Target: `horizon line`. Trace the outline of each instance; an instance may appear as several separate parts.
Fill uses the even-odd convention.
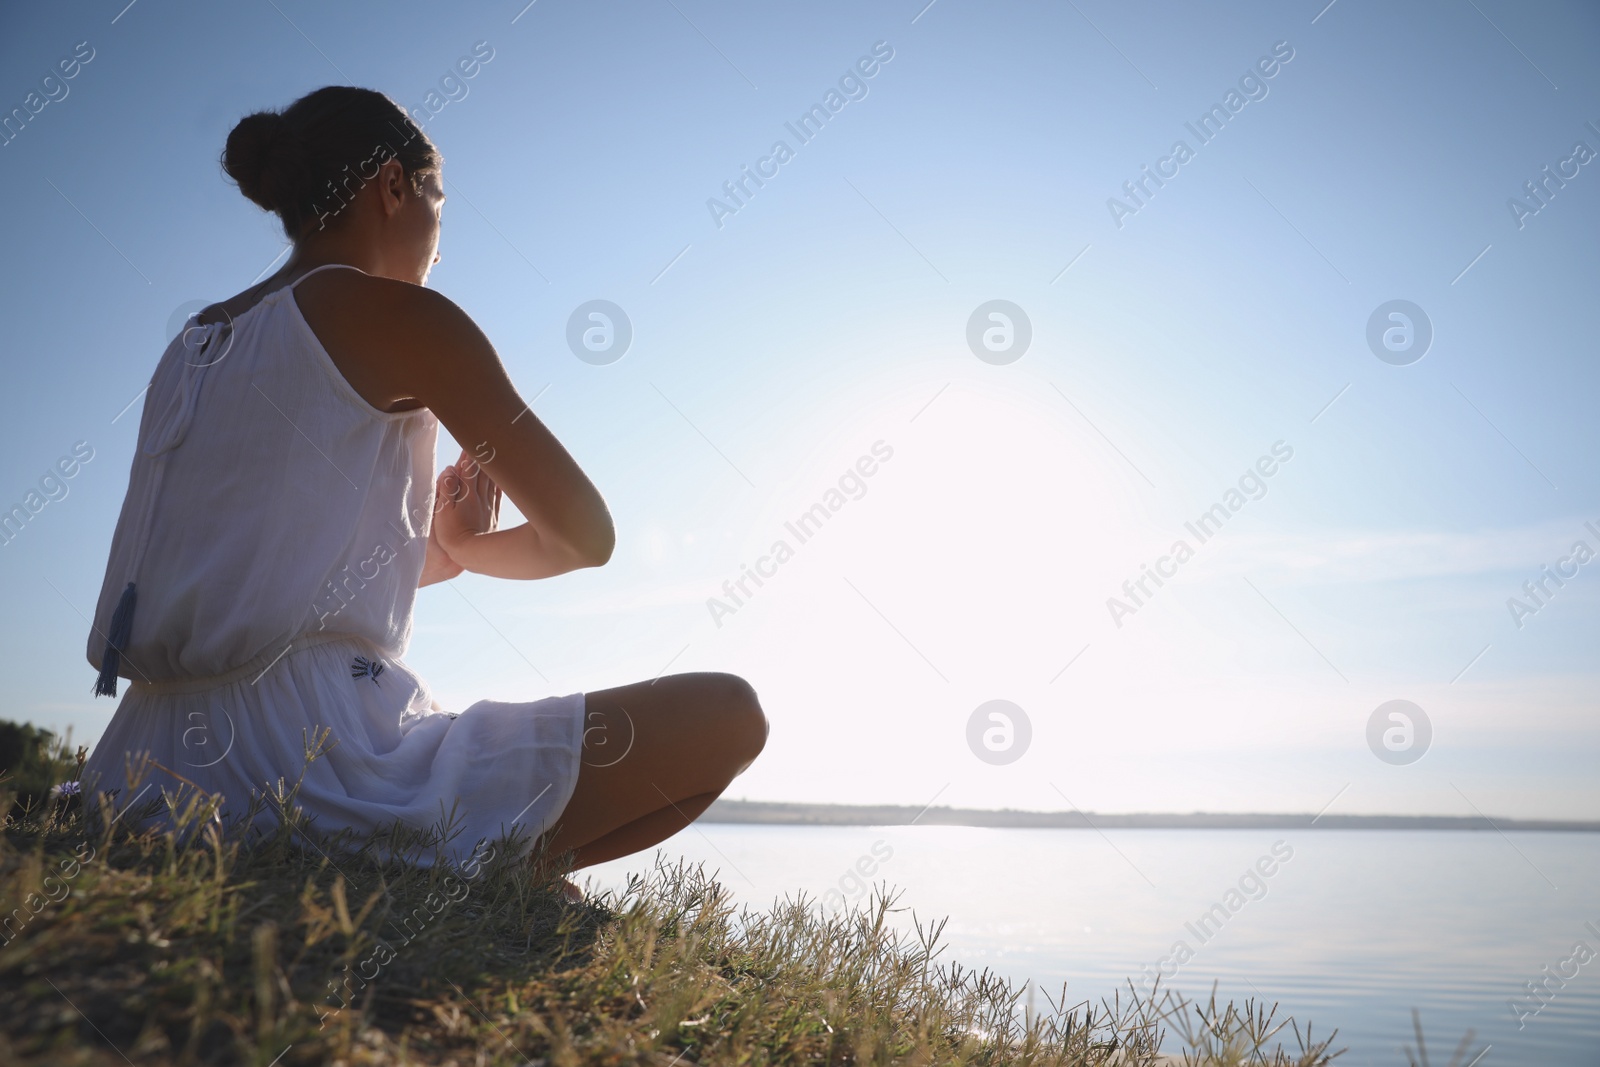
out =
[[[732,824],[868,826],[927,825],[1000,828],[1293,829],[1394,829],[1537,830],[1600,832],[1600,820],[1496,817],[1478,815],[1414,814],[1321,814],[1285,812],[1164,812],[1104,813],[1074,809],[1059,810],[962,808],[889,804],[849,804],[752,800],[719,798],[699,817],[702,822]]]

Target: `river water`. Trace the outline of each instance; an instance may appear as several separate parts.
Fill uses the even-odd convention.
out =
[[[1336,1027],[1345,1067],[1407,1063],[1401,1045],[1412,1043],[1412,1008],[1419,1010],[1432,1062],[1443,1065],[1467,1029],[1476,1031],[1472,1055],[1490,1046],[1478,1064],[1600,1065],[1600,955],[1600,888],[1600,834],[1540,832],[1301,830],[1067,830],[942,827],[815,827],[696,824],[663,846],[663,857],[705,864],[743,902],[757,907],[803,891],[831,909],[864,899],[874,883],[904,890],[900,902],[921,918],[948,917],[946,958],[994,970],[1058,996],[1064,982],[1072,1002],[1109,997],[1117,987],[1162,973],[1162,987],[1203,998],[1217,981],[1220,998],[1261,997],[1322,1034]],[[617,888],[653,862],[647,853],[580,872],[600,887]],[[1530,995],[1529,982],[1543,982],[1541,997]]]

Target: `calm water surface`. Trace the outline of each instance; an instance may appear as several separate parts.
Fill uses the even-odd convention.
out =
[[[1490,1045],[1480,1067],[1517,1064],[1600,1067],[1600,957],[1583,965],[1572,959],[1578,941],[1600,954],[1600,893],[1600,834],[1297,830],[1008,830],[949,827],[791,827],[706,824],[691,828],[667,844],[663,857],[705,864],[742,902],[760,906],[801,891],[835,905],[865,896],[867,883],[891,883],[920,918],[948,916],[946,957],[1059,992],[1064,982],[1072,1000],[1097,1000],[1132,979],[1164,969],[1163,984],[1192,997],[1207,995],[1216,980],[1221,998],[1263,997],[1321,1034],[1336,1026],[1347,1067],[1407,1063],[1400,1046],[1411,1041],[1411,1008],[1420,1010],[1432,1060],[1443,1065],[1466,1029],[1478,1034],[1474,1050]],[[584,871],[599,887],[616,888],[652,862],[646,854]],[[1535,1015],[1526,983],[1565,973],[1547,982],[1546,1005]],[[1179,941],[1192,956],[1180,964]]]

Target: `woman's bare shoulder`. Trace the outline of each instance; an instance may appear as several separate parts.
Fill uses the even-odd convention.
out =
[[[459,312],[459,308],[440,294],[421,286],[373,275],[354,269],[323,270],[311,277],[275,279],[251,287],[223,300],[209,305],[198,314],[201,324],[238,317],[280,290],[293,287],[293,297],[304,313],[308,308],[339,305],[341,314],[353,319],[400,314],[424,314],[432,310],[435,315],[446,308]]]
[[[410,283],[347,270],[323,271],[297,287],[293,296],[306,319],[321,336],[325,329],[343,338],[371,338],[397,358],[413,348],[423,350],[442,341],[459,341],[478,334],[477,327],[460,307],[438,291]]]
[[[433,364],[470,357],[470,350],[488,344],[466,313],[444,295],[422,286],[347,270],[332,270],[307,279],[289,295],[338,368],[358,393],[380,410],[399,411],[423,405],[416,392]]]

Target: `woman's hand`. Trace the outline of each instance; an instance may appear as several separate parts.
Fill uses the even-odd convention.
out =
[[[535,579],[567,572],[585,564],[573,559],[566,547],[545,537],[538,528],[528,522],[506,529],[499,528],[499,510],[503,493],[483,464],[463,451],[461,460],[441,473],[436,497],[437,503],[431,534],[456,570],[447,577],[454,577],[461,569],[496,577],[516,579]]]
[[[481,465],[464,450],[459,461],[441,471],[436,484],[435,509],[430,531],[427,557],[419,587],[455,577],[466,568],[456,554],[467,554],[469,546],[480,535],[494,532],[498,527],[502,492]]]
[[[439,543],[436,524],[430,531],[427,542],[424,566],[419,581],[419,589],[435,583],[452,579],[464,571],[464,568],[453,560]]]

